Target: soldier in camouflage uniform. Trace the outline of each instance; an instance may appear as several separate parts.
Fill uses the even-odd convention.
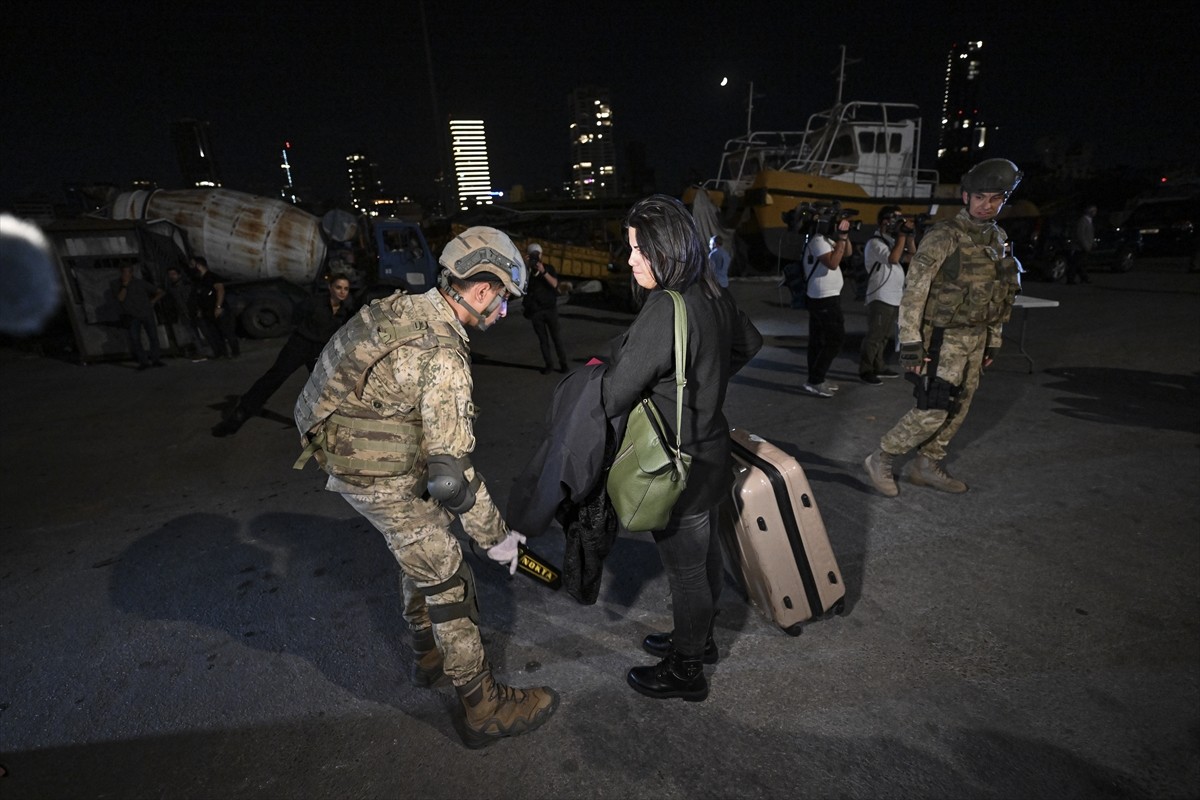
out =
[[[463,705],[459,731],[466,746],[475,748],[535,729],[552,716],[559,697],[550,688],[515,689],[494,681],[481,641],[474,579],[450,526],[454,517],[491,558],[515,571],[522,535],[509,529],[468,457],[475,447],[474,420],[467,325],[484,330],[506,314],[508,297],[520,296],[527,283],[522,254],[503,233],[491,228],[474,227],[453,239],[442,252],[439,286],[421,295],[395,294],[366,306],[330,340],[296,405],[296,419],[305,448],[297,467],[314,455],[329,475],[326,488],[339,494],[382,533],[400,566],[405,618],[412,632],[415,657],[412,676],[415,684],[429,687],[444,674],[450,677]]]
[[[919,447],[919,454],[908,473],[911,483],[953,493],[967,492],[967,484],[951,476],[941,464],[948,445],[963,423],[984,367],[989,366],[1001,344],[1002,325],[1009,317],[1019,285],[1019,264],[1011,255],[1006,233],[995,222],[995,218],[1024,175],[1006,159],[988,159],[973,167],[962,179],[962,197],[964,205],[955,218],[937,224],[924,236],[909,268],[900,311],[901,364],[916,384],[917,405],[881,438],[879,448],[868,456],[863,464],[874,486],[887,497],[898,495],[892,459]]]

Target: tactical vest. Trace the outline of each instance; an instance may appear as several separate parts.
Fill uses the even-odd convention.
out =
[[[1006,255],[1007,241],[1004,232],[993,224],[980,230],[961,215],[940,224],[953,231],[957,246],[945,260],[933,280],[924,309],[924,320],[936,327],[971,327],[1005,322],[1009,318],[1014,299],[1019,287],[1018,265],[1016,259]]]
[[[345,324],[327,344],[298,399],[294,415],[305,448],[293,468],[300,469],[314,455],[324,470],[336,476],[387,477],[407,474],[413,467],[420,451],[422,428],[417,409],[406,410],[378,398],[368,402],[362,398],[368,374],[379,361],[401,346],[429,349],[443,346],[467,354],[467,344],[450,323],[440,320],[420,319],[430,311],[417,304],[429,304],[425,296],[396,294],[372,302]]]

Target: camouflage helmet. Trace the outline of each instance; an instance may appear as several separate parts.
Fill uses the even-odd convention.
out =
[[[452,278],[467,279],[482,271],[490,273],[501,280],[504,286],[513,297],[523,296],[527,281],[527,270],[521,253],[508,236],[496,229],[484,226],[474,226],[464,231],[449,242],[443,250],[438,263]]]
[[[963,191],[970,193],[982,193],[1001,192],[1007,197],[1017,188],[1024,175],[1012,161],[1000,158],[985,160],[974,166],[962,176],[961,183]]]

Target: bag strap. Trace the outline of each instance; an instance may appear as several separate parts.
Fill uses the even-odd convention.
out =
[[[804,286],[807,291],[807,286],[812,274],[815,270],[818,260],[816,257],[812,256],[809,246],[811,244],[812,236],[821,235],[813,233],[809,237],[805,242],[802,258],[802,273],[804,280]]]
[[[885,263],[890,264],[890,260],[885,259],[883,262],[878,261],[868,269],[868,276],[874,275],[881,267]],[[889,251],[888,255],[890,259],[890,251],[892,246],[888,244],[887,240],[882,236],[875,234],[867,241],[881,241]]]
[[[683,390],[686,385],[686,378],[685,374],[686,362],[687,313],[685,304],[679,292],[672,290],[666,290],[671,297],[674,305],[674,352],[676,383],[676,436],[675,459],[681,451],[681,433]]]

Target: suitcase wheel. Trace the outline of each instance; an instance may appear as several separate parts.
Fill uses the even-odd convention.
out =
[[[842,615],[845,610],[845,606],[844,599],[839,599],[835,604],[832,609],[833,614],[838,615]]]
[[[799,636],[803,631],[802,623],[796,623],[783,629],[785,633],[791,636]]]

